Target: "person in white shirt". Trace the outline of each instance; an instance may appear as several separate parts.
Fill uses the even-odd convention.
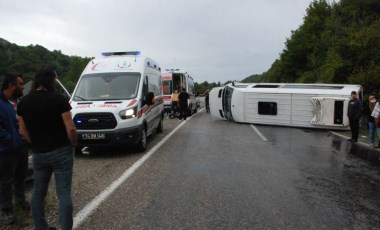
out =
[[[379,142],[377,146],[374,147],[376,148],[380,148],[380,120],[379,122],[380,114],[380,106],[379,101],[377,101],[373,110],[371,114],[372,117],[374,117],[374,122],[377,132],[379,138]]]

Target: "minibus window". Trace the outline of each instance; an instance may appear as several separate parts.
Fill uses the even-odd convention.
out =
[[[223,108],[225,116],[225,118],[231,121],[234,121],[232,113],[232,97],[234,89],[231,87],[225,87],[222,103],[223,103]]]
[[[263,115],[277,115],[277,103],[275,102],[258,102],[258,114]]]
[[[218,93],[218,98],[221,98],[223,90],[224,89],[220,89]]]

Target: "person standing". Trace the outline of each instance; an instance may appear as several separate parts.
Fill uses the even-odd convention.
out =
[[[172,94],[171,111],[170,118],[171,118],[175,117],[178,111],[178,100],[179,100],[178,98],[179,94],[177,88],[175,88],[173,93]]]
[[[351,98],[349,102],[347,114],[349,121],[351,132],[351,139],[348,140],[352,142],[357,142],[359,134],[359,124],[360,118],[362,114],[362,105],[361,101],[357,98],[357,93],[356,91],[352,91],[351,94]]]
[[[50,66],[42,66],[37,72],[35,77],[36,89],[23,97],[18,106],[18,110],[20,129],[21,133],[31,145],[31,149],[33,154],[34,184],[31,201],[31,208],[35,229],[48,229],[48,224],[45,217],[44,200],[47,193],[49,183],[52,173],[54,173],[58,200],[59,223],[62,230],[72,229],[73,223],[73,207],[71,194],[72,184],[73,162],[74,148],[77,144],[76,129],[70,113],[71,107],[68,101],[63,95],[56,93],[56,83],[57,75],[54,69]]]
[[[205,103],[206,113],[210,113],[209,100],[209,90],[205,90],[207,91],[203,94],[205,97]]]
[[[188,110],[188,104],[189,94],[185,91],[187,90],[183,89],[182,90],[178,96],[179,100],[180,111],[180,115],[179,119],[181,120],[183,117],[185,121],[187,116]]]
[[[0,102],[0,172],[2,215],[3,224],[11,224],[15,223],[13,202],[12,187],[14,186],[15,205],[27,210],[29,206],[25,199],[25,194],[24,183],[26,176],[28,160],[27,155],[23,150],[23,142],[19,133],[16,115],[15,106],[11,101],[17,101],[23,94],[23,90],[24,88],[22,75],[18,74],[7,74],[4,79],[2,84]]]
[[[380,105],[379,101],[377,101],[371,114],[371,116],[374,120],[374,126],[377,131],[378,137],[379,138],[378,145],[373,147],[376,148],[380,148],[380,120],[379,122],[380,118]]]
[[[371,115],[375,107],[376,101],[376,100],[375,96],[371,95],[370,97],[369,95],[369,104],[367,109],[368,111],[368,126],[369,130],[370,144],[371,145],[373,146],[375,142],[375,132],[377,128],[376,127],[374,121],[374,117],[372,116]]]

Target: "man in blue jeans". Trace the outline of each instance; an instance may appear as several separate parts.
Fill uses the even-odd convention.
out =
[[[374,148],[380,148],[380,120],[379,122],[380,118],[380,102],[378,101],[377,101],[373,110],[371,114],[371,116],[372,116],[374,120],[374,124],[375,128],[377,131],[378,136],[379,138],[378,145],[375,145]]]
[[[44,201],[47,192],[50,179],[53,172],[55,176],[58,204],[59,222],[62,230],[72,229],[73,223],[73,208],[71,194],[73,166],[73,150],[77,143],[76,134],[76,128],[73,122],[70,111],[71,107],[68,101],[63,95],[56,93],[56,83],[57,75],[53,68],[49,66],[42,66],[35,76],[35,89],[23,98],[19,104],[17,112],[19,116],[20,133],[30,142],[33,155],[34,185],[31,202],[31,208],[35,229],[49,229],[45,216]]]

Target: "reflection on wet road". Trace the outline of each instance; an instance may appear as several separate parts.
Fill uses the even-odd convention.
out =
[[[161,147],[90,216],[84,222],[78,229],[280,229],[380,229],[380,173],[379,152],[363,144],[350,142],[327,131],[268,126],[255,126],[266,139],[261,138],[250,125],[218,120],[204,113],[198,113],[181,128]],[[77,156],[74,181],[75,187],[74,202],[78,211],[117,178],[136,161],[145,154],[121,150],[111,150],[105,154],[90,151],[90,155]],[[173,129],[183,121],[167,119],[165,123],[164,133],[152,137],[148,142],[150,149]]]
[[[341,137],[333,135],[326,131],[302,130],[298,129],[278,128],[275,134],[266,132],[269,137],[277,145],[282,148],[281,153],[293,156],[299,170],[301,177],[294,182],[299,192],[301,199],[320,217],[326,228],[336,227],[357,229],[380,228],[380,151],[368,145],[361,143],[352,143]],[[268,127],[262,127],[263,131]]]

